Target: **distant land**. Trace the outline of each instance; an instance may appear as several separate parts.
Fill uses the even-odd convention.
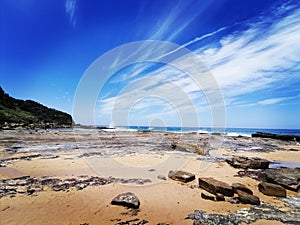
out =
[[[22,100],[16,99],[10,96],[0,87],[0,129],[26,128],[51,128],[68,127],[72,126],[72,118],[70,114],[46,107],[41,104],[31,100]]]

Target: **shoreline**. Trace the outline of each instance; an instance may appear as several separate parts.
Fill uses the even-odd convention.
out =
[[[196,210],[202,210],[208,213],[223,214],[234,213],[238,210],[251,207],[249,204],[233,204],[227,201],[219,202],[202,199],[197,179],[186,184],[168,179],[168,171],[173,170],[183,170],[194,174],[198,177],[213,177],[229,184],[236,182],[241,182],[253,190],[263,203],[277,207],[281,210],[294,210],[279,198],[264,195],[257,189],[258,181],[248,177],[240,177],[236,175],[241,169],[231,167],[224,159],[235,156],[258,157],[274,161],[297,162],[300,157],[300,147],[291,142],[258,138],[238,137],[221,137],[217,135],[199,134],[186,134],[147,132],[127,132],[123,131],[113,133],[100,131],[82,130],[72,131],[54,130],[41,130],[36,132],[24,131],[1,131],[3,135],[0,141],[0,160],[3,165],[0,169],[1,179],[10,179],[22,176],[27,176],[38,179],[48,178],[81,180],[81,176],[123,179],[125,183],[115,182],[105,185],[88,185],[78,191],[75,186],[61,191],[53,191],[49,185],[42,186],[42,191],[36,191],[31,195],[18,193],[13,197],[5,196],[0,199],[0,214],[5,224],[54,224],[84,224],[116,224],[134,219],[145,220],[152,224],[164,223],[171,224],[193,224],[193,220],[185,218]],[[123,207],[111,205],[110,201],[117,195],[129,191],[135,193],[142,202],[138,212]],[[206,149],[211,153],[205,157],[195,153],[171,148],[173,141],[194,144]],[[252,224],[274,224],[274,220],[259,220]],[[134,179],[149,179],[152,183],[136,184]],[[298,197],[299,193],[287,190],[287,196]],[[158,174],[164,176],[166,180],[157,179]],[[203,145],[206,141],[210,145]],[[275,224],[282,224],[276,220]]]

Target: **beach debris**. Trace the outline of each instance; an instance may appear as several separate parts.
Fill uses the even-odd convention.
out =
[[[124,193],[120,194],[114,198],[111,202],[112,205],[118,205],[130,208],[138,209],[140,205],[140,202],[137,196],[134,194],[130,192],[126,192],[128,193]]]
[[[300,168],[279,168],[275,169],[269,169],[265,171],[266,179],[267,182],[276,184],[280,185],[285,188],[289,190],[296,191],[296,192],[299,191],[300,185]]]
[[[237,225],[243,223],[249,224],[261,219],[268,220],[276,220],[281,222],[285,224],[299,224],[300,220],[299,213],[300,213],[299,208],[287,211],[282,211],[275,206],[267,204],[262,204],[258,205],[252,205],[248,208],[242,208],[235,212],[229,213],[228,215],[218,214],[206,214],[205,211],[199,210],[194,211],[194,213],[188,215],[186,219],[194,220],[194,225],[203,225],[201,224],[209,225],[224,224]]]
[[[225,196],[232,197],[234,194],[233,188],[228,184],[224,182],[217,180],[213,178],[209,177],[210,178],[199,178],[199,188],[201,188],[213,194],[220,193],[224,195]]]
[[[186,183],[191,181],[195,180],[195,175],[189,172],[179,170],[177,171],[171,171],[173,170],[169,171],[168,177],[173,180],[174,180]]]
[[[234,193],[237,193],[237,190],[240,190],[247,193],[252,195],[253,193],[254,192],[243,184],[241,183],[232,183],[232,185],[231,185],[233,189]]]
[[[200,155],[208,155],[209,153],[209,151],[197,145],[189,144],[182,142],[175,141],[171,143],[171,148],[178,151],[182,151],[196,153]]]
[[[252,169],[268,169],[269,167],[269,161],[264,159],[258,158],[253,158],[243,157],[239,156],[241,157],[235,157],[228,159],[226,159],[226,162],[230,165],[235,168]]]
[[[210,200],[214,201],[215,199],[215,195],[212,194],[206,191],[202,191],[201,194],[201,196],[203,199]]]
[[[300,136],[294,135],[288,135],[274,134],[262,132],[257,132],[253,134],[252,133],[252,137],[268,138],[281,140],[288,141],[292,141],[297,142],[295,141],[300,141]]]
[[[167,178],[163,175],[158,175],[157,178],[161,180],[167,180]]]
[[[236,192],[238,195],[240,202],[247,204],[258,205],[260,204],[260,199],[256,196],[240,190],[237,190]]]
[[[258,186],[259,191],[266,195],[271,196],[282,197],[286,197],[286,189],[285,189],[279,185],[265,182],[260,182]]]

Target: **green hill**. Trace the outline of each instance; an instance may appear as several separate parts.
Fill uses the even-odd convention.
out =
[[[12,97],[5,93],[1,86],[0,89],[0,128],[13,128],[17,126],[26,127],[59,127],[72,126],[72,118],[69,114],[53,109],[51,109],[36,102],[31,100],[19,100]]]

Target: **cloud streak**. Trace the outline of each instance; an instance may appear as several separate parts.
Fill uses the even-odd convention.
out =
[[[75,27],[76,23],[76,18],[75,13],[77,5],[77,4],[76,0],[66,0],[65,5],[65,11],[69,18],[69,21],[72,26]]]
[[[214,40],[219,37],[219,41],[206,46],[202,46],[194,50],[206,66],[217,81],[224,94],[226,101],[228,107],[254,107],[282,103],[290,101],[299,98],[299,92],[289,94],[293,97],[282,97],[278,91],[279,88],[283,89],[293,86],[296,80],[300,84],[300,74],[297,72],[300,68],[300,8],[284,6],[276,9],[271,14],[258,17],[260,19],[245,22],[247,28],[238,32],[228,33],[230,27],[224,27],[212,32],[196,38],[183,44],[182,47],[188,47],[193,44],[197,43],[206,38],[214,37]],[[134,92],[127,92],[128,101],[132,100],[137,91],[146,95],[151,95],[156,92],[170,97],[175,94],[172,91],[170,83],[174,84],[182,90],[194,104],[198,112],[205,110],[209,111],[209,105],[205,97],[205,90],[201,90],[188,75],[166,65],[150,72],[145,73],[147,66],[138,65],[136,71],[122,78],[134,81],[138,75],[144,74],[145,77],[158,77],[169,81],[170,82],[153,83],[149,82],[136,88]],[[185,99],[177,95],[176,106],[182,111],[188,111],[191,107],[185,103]],[[164,26],[153,37],[157,38],[161,37],[165,34],[164,29],[179,15],[175,14],[166,21]],[[179,62],[187,68],[194,68],[193,62],[186,57],[182,57]],[[256,96],[254,100],[250,95],[268,90],[269,95],[262,100],[261,96]],[[115,96],[108,101],[104,100],[103,108],[106,108],[107,112],[111,109],[112,105],[110,100],[116,100]],[[151,101],[145,101],[142,107],[151,108]],[[168,107],[161,111],[167,113]]]

